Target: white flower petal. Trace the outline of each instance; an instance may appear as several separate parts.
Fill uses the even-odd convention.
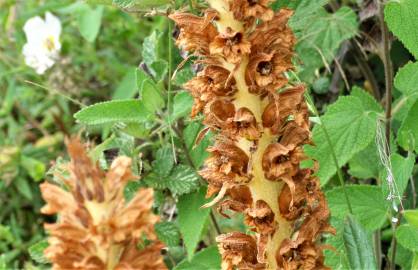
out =
[[[42,40],[44,40],[46,36],[46,34],[45,29],[46,29],[44,20],[41,17],[37,16],[29,19],[25,24],[23,28],[24,32],[25,32],[28,43],[42,43]]]
[[[47,32],[51,34],[57,41],[59,41],[59,37],[62,29],[60,20],[50,12],[46,12],[45,19],[45,25],[47,29]]]

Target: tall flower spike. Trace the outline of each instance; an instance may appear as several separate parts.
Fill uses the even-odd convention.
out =
[[[119,157],[114,160],[108,172],[103,171],[90,160],[82,143],[77,139],[73,139],[66,144],[72,161],[65,166],[69,176],[57,175],[65,183],[65,188],[46,182],[41,185],[42,196],[47,203],[40,211],[49,215],[58,214],[58,222],[51,224],[45,224],[45,228],[49,233],[49,247],[43,252],[53,265],[53,269],[83,269],[100,270],[109,269],[163,270],[167,269],[160,253],[163,246],[157,239],[153,228],[158,219],[151,211],[153,200],[153,189],[140,189],[129,202],[125,201],[123,193],[126,182],[135,178],[131,171],[131,159],[127,157]]]
[[[186,86],[195,99],[195,105],[192,116],[202,111],[205,117],[204,125],[218,133],[215,145],[209,148],[210,156],[200,174],[209,182],[208,196],[216,195],[214,201],[206,206],[218,203],[219,212],[228,219],[230,211],[245,214],[245,222],[254,233],[244,234],[236,232],[219,236],[217,240],[223,260],[222,266],[223,270],[242,269],[325,269],[321,241],[321,234],[334,231],[328,224],[329,210],[313,169],[300,169],[300,162],[306,158],[302,148],[304,144],[311,143],[307,105],[304,99],[305,86],[301,85],[289,85],[286,72],[293,69],[292,59],[294,52],[295,38],[287,23],[292,14],[291,10],[283,9],[275,13],[269,8],[270,0],[207,0],[209,8],[203,17],[176,12],[170,16],[178,25],[181,33],[176,42],[183,49],[199,58],[198,62],[205,66]]]

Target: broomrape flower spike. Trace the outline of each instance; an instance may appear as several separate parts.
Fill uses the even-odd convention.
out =
[[[202,112],[205,116],[204,124],[218,134],[214,145],[208,149],[210,156],[200,174],[209,182],[207,197],[215,196],[214,200],[205,206],[218,205],[219,212],[228,218],[231,211],[244,213],[246,225],[255,233],[247,234],[236,232],[218,236],[217,240],[222,257],[223,270],[243,269],[325,269],[321,235],[326,232],[335,233],[328,223],[329,211],[313,169],[300,169],[300,162],[306,158],[302,146],[311,142],[308,107],[304,99],[305,86],[289,84],[285,73],[293,70],[292,59],[294,52],[295,38],[287,23],[293,12],[285,8],[275,13],[269,8],[272,0],[208,0],[209,7],[202,16],[178,12],[170,15],[181,30],[176,43],[181,49],[199,58],[198,63],[203,64],[203,69],[185,85],[195,99],[192,116]]]
[[[23,54],[25,59],[25,63],[32,68],[39,74],[44,74],[46,70],[52,67],[57,59],[61,48],[61,44],[59,40],[61,32],[61,23],[59,19],[50,13],[46,11],[45,20],[38,16],[29,19],[25,24],[23,29],[26,36],[27,42],[23,47]]]
[[[78,139],[73,139],[66,144],[72,161],[66,167],[67,175],[57,175],[66,187],[62,187],[46,182],[41,185],[42,196],[47,203],[40,211],[44,214],[52,215],[58,214],[58,222],[44,225],[49,234],[48,247],[44,253],[46,258],[50,260],[54,269],[104,270],[123,269],[147,270],[151,269],[162,270],[167,269],[160,254],[163,244],[159,242],[153,229],[158,217],[152,213],[153,193],[152,189],[140,189],[129,202],[125,201],[123,193],[124,187],[127,182],[136,178],[131,171],[131,159],[127,157],[119,157],[114,160],[108,172],[103,171],[95,164],[89,158],[84,147]]]

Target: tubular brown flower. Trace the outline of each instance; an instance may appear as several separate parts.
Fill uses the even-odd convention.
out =
[[[52,224],[45,224],[45,228],[49,234],[49,245],[45,252],[45,257],[49,259],[53,265],[53,269],[135,269],[142,270],[155,269],[162,270],[167,269],[163,262],[160,252],[163,246],[157,239],[153,227],[159,218],[151,212],[153,200],[153,189],[140,189],[129,202],[125,201],[123,193],[124,187],[127,182],[136,178],[131,171],[131,159],[127,157],[119,157],[114,160],[108,172],[103,171],[95,164],[89,158],[84,147],[78,139],[73,139],[66,144],[72,161],[66,165],[67,175],[56,175],[64,182],[65,188],[46,182],[41,185],[42,196],[47,203],[41,210],[42,214],[59,215],[57,222]]]
[[[177,42],[190,53],[199,56],[198,62],[205,65],[204,71],[185,85],[196,100],[192,116],[201,111],[205,115],[204,124],[218,134],[214,145],[208,149],[209,155],[201,174],[209,183],[207,196],[216,195],[215,199],[205,207],[219,203],[218,208],[221,214],[228,218],[232,212],[243,213],[252,234],[231,233],[217,237],[223,261],[222,269],[283,269],[290,270],[325,269],[321,241],[322,233],[334,233],[328,223],[329,211],[313,169],[300,169],[300,162],[306,158],[303,152],[303,145],[311,143],[308,108],[304,98],[305,87],[301,85],[289,85],[287,73],[294,68],[292,62],[294,52],[295,38],[287,23],[292,14],[291,10],[283,9],[275,13],[269,8],[270,0],[207,0],[210,7],[203,18],[176,12],[170,16],[180,27],[182,33]],[[212,29],[206,33],[197,33],[195,29]],[[200,38],[203,45],[196,46],[196,40]]]

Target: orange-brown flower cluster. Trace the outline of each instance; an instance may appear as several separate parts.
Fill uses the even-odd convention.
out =
[[[201,112],[205,115],[204,124],[218,134],[215,144],[208,149],[210,156],[200,174],[209,182],[208,196],[217,195],[212,204],[219,202],[218,209],[223,216],[228,217],[235,211],[245,214],[245,222],[254,234],[231,233],[217,237],[223,260],[222,268],[226,270],[239,269],[325,269],[320,235],[334,231],[328,224],[329,211],[313,170],[300,168],[301,161],[306,159],[302,146],[311,142],[308,110],[304,97],[304,85],[290,85],[286,73],[293,69],[292,59],[294,52],[295,38],[287,23],[292,14],[290,10],[283,9],[275,13],[269,7],[271,0],[207,0],[210,7],[202,17],[183,13],[175,13],[170,16],[180,28],[180,35],[177,40],[178,47],[196,56],[204,67],[185,87],[190,91],[195,100],[192,117]]]
[[[167,269],[160,252],[163,246],[157,239],[153,227],[159,218],[151,212],[154,192],[150,189],[140,189],[129,202],[125,201],[123,193],[126,182],[135,178],[131,171],[131,160],[127,157],[119,157],[114,160],[108,172],[103,171],[95,164],[89,158],[84,147],[78,139],[73,139],[67,144],[71,162],[67,164],[65,170],[68,174],[56,176],[62,180],[64,187],[46,182],[41,185],[42,196],[47,203],[40,211],[49,215],[58,214],[58,222],[44,225],[49,234],[49,246],[44,253],[46,258],[50,260],[53,265],[53,269],[89,269],[96,270],[111,269],[162,270]]]

